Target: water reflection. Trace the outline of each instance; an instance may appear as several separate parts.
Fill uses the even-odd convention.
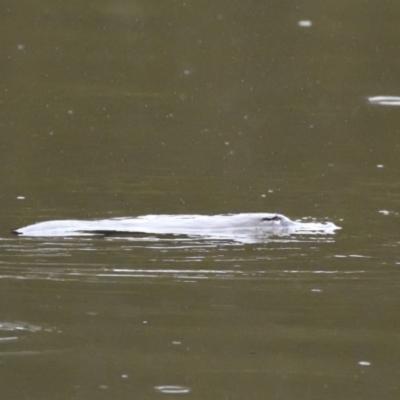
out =
[[[140,279],[170,279],[174,281],[193,282],[204,280],[258,280],[292,279],[293,275],[305,278],[317,275],[333,275],[337,278],[343,277],[347,275],[360,276],[364,274],[365,270],[349,270],[343,271],[335,269],[311,269],[303,270],[282,268],[291,257],[278,256],[274,259],[273,257],[261,256],[250,260],[229,258],[225,259],[216,257],[207,261],[213,263],[214,268],[206,268],[192,257],[179,260],[172,257],[159,260],[155,258],[147,260],[137,267],[111,267],[109,263],[90,263],[77,265],[76,263],[26,262],[25,265],[17,264],[0,265],[0,279],[35,280],[62,281],[73,281],[98,283],[105,282],[125,282]],[[156,264],[160,262],[164,263],[165,268],[154,268],[149,264]],[[185,269],[178,267],[182,262],[186,265]],[[260,268],[260,262],[261,266],[264,260],[264,268]]]

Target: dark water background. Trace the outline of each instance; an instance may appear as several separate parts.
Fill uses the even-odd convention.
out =
[[[0,152],[1,212],[0,219],[0,394],[3,399],[143,399],[165,398],[226,399],[398,399],[400,377],[399,208],[400,190],[399,107],[368,104],[368,97],[382,95],[400,96],[399,2],[395,1],[184,1],[48,1],[3,3],[0,15]],[[68,218],[101,218],[155,214],[262,212],[280,212],[292,218],[310,217],[332,221],[343,228],[336,235],[280,239],[254,244],[168,236],[161,238],[20,238],[9,233],[14,228],[45,220]],[[298,21],[311,21],[311,26],[301,26]]]

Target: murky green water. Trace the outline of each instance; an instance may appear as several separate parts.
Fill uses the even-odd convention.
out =
[[[7,5],[1,14],[0,155],[1,204],[0,229],[0,393],[4,399],[142,399],[167,398],[226,399],[396,399],[399,391],[400,322],[399,267],[399,106],[369,103],[369,96],[400,96],[397,56],[399,5],[395,2],[234,2],[150,2],[121,0],[113,2],[20,2]],[[185,237],[25,238],[12,235],[9,230],[43,220],[104,218],[153,214],[214,214],[233,212],[280,212],[294,219],[308,216],[333,222],[343,228],[334,235],[273,238],[260,244]]]

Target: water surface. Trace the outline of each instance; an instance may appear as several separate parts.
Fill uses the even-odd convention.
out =
[[[160,4],[122,0],[115,2],[23,2],[9,5],[0,16],[2,24],[0,179],[2,184],[0,226],[0,394],[8,399],[144,399],[189,397],[199,399],[379,399],[398,398],[399,310],[399,147],[398,68],[396,57],[399,28],[397,2],[335,2],[192,2],[167,1]],[[275,212],[306,221],[331,221],[342,228],[333,235],[296,235],[246,243],[225,238],[164,235],[89,237],[18,237],[11,230],[41,221],[104,219],[153,214],[214,214]]]

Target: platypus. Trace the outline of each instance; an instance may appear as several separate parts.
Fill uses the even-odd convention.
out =
[[[303,232],[313,232],[330,233],[339,228],[332,223],[321,223],[293,221],[283,215],[275,213],[240,213],[238,214],[203,215],[151,215],[135,217],[116,218],[97,220],[58,220],[41,222],[14,230],[13,232],[19,235],[26,236],[71,236],[104,235],[116,233],[142,233],[151,234],[194,235],[218,237],[231,237],[237,235],[246,235],[268,233],[287,234]]]

